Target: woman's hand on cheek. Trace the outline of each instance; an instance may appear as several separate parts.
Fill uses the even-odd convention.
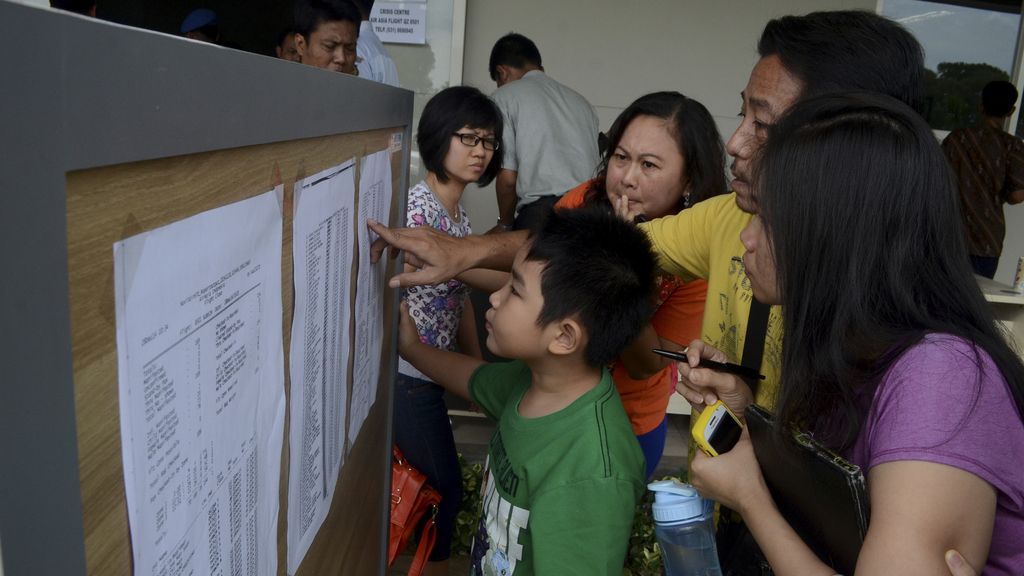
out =
[[[744,428],[739,441],[730,451],[713,458],[698,451],[691,463],[689,479],[692,485],[706,498],[712,499],[743,514],[747,504],[763,498],[770,497],[753,450],[748,431]]]

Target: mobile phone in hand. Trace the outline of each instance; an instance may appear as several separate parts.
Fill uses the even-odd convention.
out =
[[[714,457],[730,450],[738,441],[741,435],[743,425],[735,414],[720,400],[702,410],[692,430],[692,436],[698,447],[709,456]]]

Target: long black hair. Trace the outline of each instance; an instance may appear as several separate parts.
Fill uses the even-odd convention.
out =
[[[608,132],[608,143],[598,167],[595,183],[588,190],[585,201],[610,205],[605,186],[608,165],[630,123],[638,117],[649,116],[666,120],[669,124],[669,129],[684,160],[684,177],[690,188],[690,205],[716,195],[723,194],[727,191],[724,162],[725,154],[722,140],[712,116],[703,104],[674,91],[661,91],[642,96],[628,106],[615,120]],[[679,209],[684,207],[681,199]]]
[[[1024,366],[1004,338],[972,274],[963,235],[958,198],[947,163],[927,123],[907,105],[885,95],[855,92],[815,97],[795,105],[770,133],[759,163],[756,191],[766,234],[775,257],[785,336],[777,417],[784,423],[828,430],[827,443],[842,450],[856,439],[867,407],[857,402],[875,389],[884,374],[900,355],[929,333],[949,333],[973,343],[980,366],[982,351],[990,356],[1006,380],[1020,414],[1024,414]]]

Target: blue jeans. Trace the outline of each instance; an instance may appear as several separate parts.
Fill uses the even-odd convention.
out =
[[[646,474],[645,479],[650,479],[660,461],[666,443],[667,435],[667,415],[658,426],[647,433],[637,436],[637,438],[645,458],[646,464]]]
[[[449,559],[456,517],[462,500],[462,478],[455,444],[446,405],[443,398],[444,389],[432,382],[398,373],[396,381],[393,422],[394,441],[410,464],[425,474],[430,485],[439,491],[442,498],[436,518],[437,530],[437,539],[429,560],[440,561]]]

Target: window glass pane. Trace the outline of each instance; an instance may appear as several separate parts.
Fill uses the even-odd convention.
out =
[[[981,89],[989,81],[999,79],[1010,80],[1020,19],[1020,2],[961,2],[956,4],[915,0],[884,0],[879,8],[882,14],[901,23],[915,35],[925,49],[926,87],[925,116],[934,130],[949,130],[973,124],[977,121]],[[970,4],[987,8],[967,7],[959,4]]]

